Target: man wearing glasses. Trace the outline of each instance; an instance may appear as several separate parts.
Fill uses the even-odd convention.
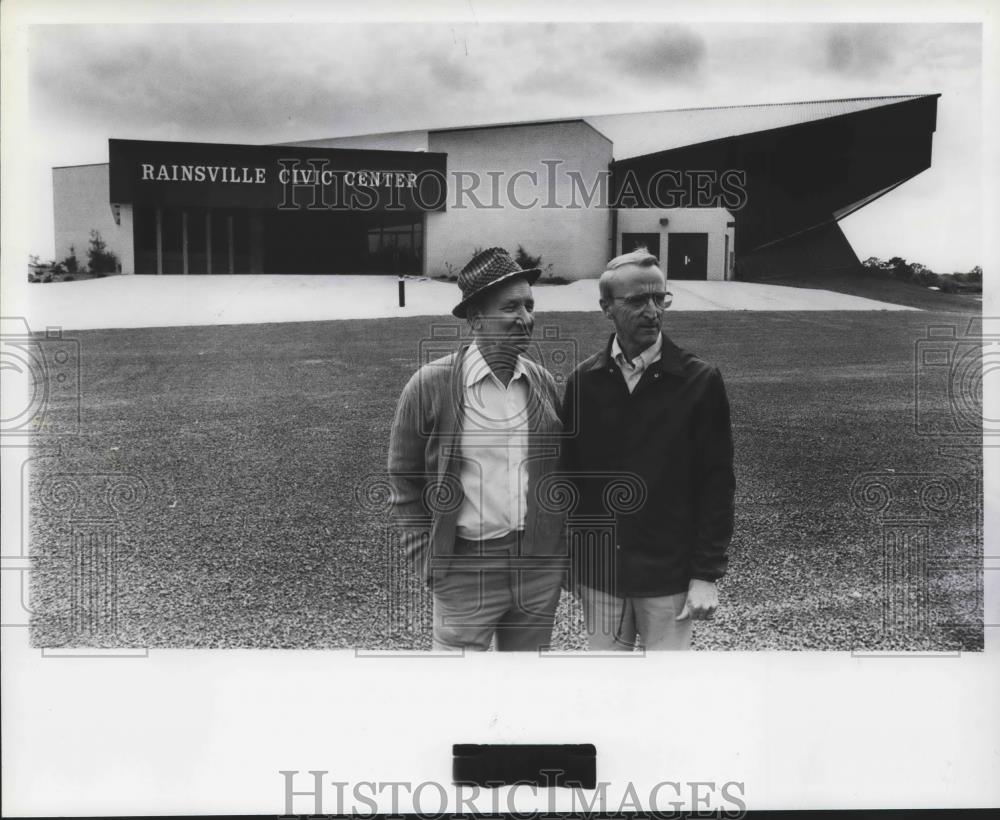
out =
[[[580,494],[573,518],[594,520],[608,515],[609,486],[617,477],[625,477],[638,489],[635,498],[615,515],[614,538],[579,538],[574,545],[574,581],[582,599],[591,650],[632,650],[636,643],[648,650],[691,648],[692,619],[710,619],[718,606],[716,583],[725,573],[733,524],[734,470],[729,405],[720,370],[674,344],[662,331],[663,314],[673,300],[656,257],[643,248],[611,260],[599,281],[601,309],[616,328],[601,351],[583,362],[568,380],[561,414],[569,436],[563,445],[563,465]]]

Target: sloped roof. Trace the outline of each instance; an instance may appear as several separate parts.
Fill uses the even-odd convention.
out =
[[[803,102],[670,110],[641,113],[584,117],[585,121],[612,140],[615,161],[719,139],[793,125],[937,95],[922,94]]]
[[[612,142],[614,160],[621,160],[714,140],[833,117],[927,97],[938,97],[940,94],[918,94],[829,100],[679,109],[645,112],[515,121],[486,122],[477,124],[343,136],[279,143],[284,145],[322,147],[369,147],[387,140],[395,140],[392,146],[403,150],[426,151],[429,133],[541,125],[568,122],[584,122]]]

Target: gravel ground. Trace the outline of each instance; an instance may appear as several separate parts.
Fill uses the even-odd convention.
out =
[[[401,568],[379,515],[366,503],[366,477],[382,473],[394,401],[420,358],[420,343],[432,331],[430,318],[81,332],[81,434],[62,438],[57,456],[40,450],[31,475],[32,638],[35,645],[429,648],[427,594]],[[953,324],[963,333],[970,314],[848,312],[774,313],[670,313],[666,329],[675,341],[721,367],[732,402],[737,459],[737,520],[729,574],[720,586],[722,605],[715,621],[695,625],[698,649],[982,649],[982,458],[977,435],[930,439],[916,433],[914,421],[915,352],[929,325]],[[537,316],[536,339],[548,325],[586,355],[600,345],[611,327],[594,313],[550,313]],[[885,545],[917,544],[927,542],[927,564],[912,566],[903,583],[884,582]],[[583,648],[585,637],[579,603],[564,595],[557,616],[555,648]],[[852,482],[864,473],[877,474],[893,495],[887,509],[861,508],[851,496]],[[939,381],[921,392],[921,409],[935,424],[951,417],[950,399]],[[958,493],[943,499],[922,488],[932,474]],[[98,572],[77,563],[91,551],[114,560]],[[886,629],[885,614],[904,617],[899,628]],[[922,370],[916,384],[932,385]]]

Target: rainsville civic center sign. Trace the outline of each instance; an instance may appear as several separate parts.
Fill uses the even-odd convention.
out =
[[[261,146],[110,139],[109,144],[110,202],[168,207],[197,207],[374,211],[444,211],[447,194],[445,153],[317,148],[297,146]]]

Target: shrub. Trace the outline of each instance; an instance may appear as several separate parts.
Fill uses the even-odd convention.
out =
[[[68,256],[63,259],[61,263],[67,272],[76,274],[79,270],[79,264],[75,252],[75,247],[70,245],[70,252]]]
[[[91,273],[95,276],[104,276],[110,273],[118,273],[119,259],[113,251],[108,250],[106,244],[97,230],[90,230],[90,246],[88,250],[88,265]]]
[[[439,280],[452,282],[457,281],[457,271],[454,265],[449,262],[445,262],[444,265],[447,272],[434,274],[431,277]]]
[[[532,256],[519,244],[515,256],[515,260],[521,269],[529,269],[540,268],[542,256]]]
[[[40,262],[38,255],[30,255],[29,260],[28,282],[37,283],[45,283],[63,281],[68,271],[65,260],[58,262],[51,260],[47,262]]]

